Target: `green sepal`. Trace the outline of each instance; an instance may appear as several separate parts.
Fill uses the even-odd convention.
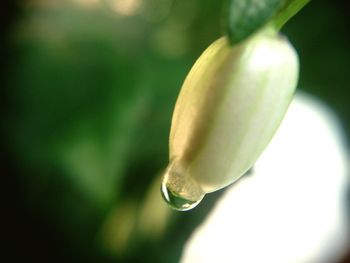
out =
[[[272,17],[279,11],[284,4],[286,0],[229,0],[226,6],[225,11],[227,13],[226,18],[226,22],[228,26],[228,36],[231,44],[235,44],[245,39],[269,22]]]

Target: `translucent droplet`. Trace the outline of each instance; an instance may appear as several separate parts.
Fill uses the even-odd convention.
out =
[[[164,175],[161,188],[163,198],[171,208],[180,211],[185,211],[189,210],[193,208],[199,204],[203,198],[205,194],[196,181],[186,174],[180,165],[176,162],[171,162],[167,168]]]

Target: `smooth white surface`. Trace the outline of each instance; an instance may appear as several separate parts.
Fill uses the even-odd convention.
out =
[[[299,68],[298,58],[294,49],[286,39],[281,37],[275,32],[271,33],[270,30],[263,30],[239,45],[230,46],[226,37],[221,38],[214,42],[200,57],[190,71],[181,89],[174,111],[171,128],[169,144],[169,152],[174,172],[169,174],[178,174],[177,170],[183,170],[187,176],[195,180],[205,193],[209,193],[225,187],[238,179],[257,159],[268,144],[281,122],[296,88]]]
[[[348,158],[337,121],[329,110],[322,104],[309,96],[297,94],[289,109],[281,126],[271,143],[255,165],[253,174],[243,178],[237,183],[231,186],[201,226],[198,227],[186,244],[181,261],[183,263],[223,263],[227,262],[250,263],[262,262],[275,263],[327,263],[332,262],[341,255],[349,242],[347,234],[349,226],[347,222],[345,207],[345,197],[348,178]]]

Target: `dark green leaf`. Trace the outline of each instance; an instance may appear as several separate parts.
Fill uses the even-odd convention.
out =
[[[234,44],[239,42],[250,36],[253,33],[267,23],[274,15],[278,11],[285,1],[283,0],[229,0],[228,8],[226,12],[228,12],[227,16],[228,34],[231,43]]]

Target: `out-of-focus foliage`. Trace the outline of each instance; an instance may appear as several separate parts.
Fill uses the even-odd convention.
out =
[[[7,44],[3,96],[1,140],[3,147],[2,154],[6,162],[0,172],[5,175],[5,196],[8,234],[3,235],[7,243],[5,256],[12,256],[12,261],[57,262],[177,262],[184,242],[193,229],[209,210],[218,194],[214,194],[193,211],[184,214],[171,212],[162,202],[159,189],[159,176],[168,161],[168,135],[173,107],[182,82],[198,55],[212,42],[223,34],[222,1],[200,0],[51,0],[22,0],[11,18],[12,24],[7,27],[4,40]],[[348,2],[313,1],[284,28],[300,55],[301,65],[301,78],[299,88],[320,96],[340,114],[349,133],[350,117],[348,110],[350,54],[347,10]]]

